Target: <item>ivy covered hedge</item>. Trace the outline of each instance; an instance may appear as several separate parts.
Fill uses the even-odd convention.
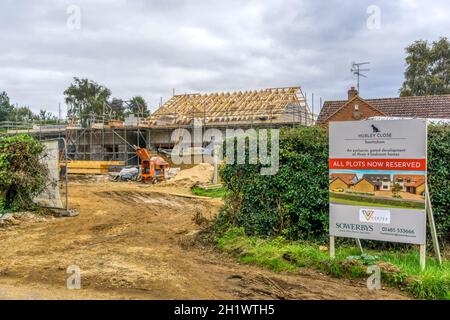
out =
[[[428,178],[431,197],[434,216],[439,235],[445,238],[447,242],[450,242],[450,125],[434,125],[428,127]]]
[[[9,211],[26,210],[34,207],[32,199],[43,191],[47,182],[48,167],[39,161],[43,156],[44,146],[39,142],[27,135],[18,135],[16,136],[6,136],[0,137],[0,212]]]
[[[218,218],[218,225],[225,223],[230,223],[244,228],[248,234],[267,236],[283,235],[288,239],[309,238],[319,238],[327,234],[328,224],[328,141],[327,132],[319,127],[281,129],[280,136],[280,164],[278,173],[274,175],[260,175],[260,165],[224,165],[220,171],[222,182],[229,191],[225,200],[225,205]]]
[[[319,127],[300,127],[291,129],[282,129],[280,133],[280,164],[278,173],[274,175],[260,175],[260,165],[225,165],[221,168],[220,172],[223,183],[229,191],[225,199],[225,204],[216,221],[217,228],[222,229],[229,225],[243,227],[247,234],[265,236],[273,236],[282,235],[289,239],[309,239],[324,240],[328,235],[328,134],[326,129]],[[449,240],[450,228],[449,212],[450,208],[450,126],[429,126],[429,177],[434,213],[439,235]]]

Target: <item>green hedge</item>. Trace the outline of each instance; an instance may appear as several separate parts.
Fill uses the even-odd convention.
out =
[[[439,235],[444,238],[448,243],[450,240],[450,125],[434,125],[428,127],[428,178],[434,216]]]
[[[280,133],[280,168],[276,175],[260,176],[260,165],[226,165],[220,169],[222,181],[226,188],[230,190],[226,198],[224,207],[218,219],[218,223],[228,222],[235,225],[243,227],[248,234],[267,236],[281,234],[290,239],[305,238],[317,238],[327,234],[328,224],[328,140],[327,132],[318,126],[305,128],[283,129]]]
[[[225,165],[221,168],[220,172],[223,183],[229,191],[225,199],[225,204],[216,221],[216,226],[223,229],[227,224],[243,227],[247,234],[265,236],[271,236],[282,235],[289,239],[325,239],[328,235],[328,204],[329,200],[328,185],[328,135],[327,130],[320,127],[300,127],[291,129],[282,129],[280,133],[280,167],[277,175],[267,176],[260,175],[260,165]],[[437,227],[440,236],[449,239],[450,223],[449,215],[450,201],[450,190],[449,186],[450,176],[449,160],[450,156],[450,126],[429,126],[429,178],[431,183],[432,201]]]

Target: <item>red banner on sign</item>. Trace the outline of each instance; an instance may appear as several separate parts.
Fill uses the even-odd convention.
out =
[[[329,169],[339,169],[370,170],[389,170],[416,171],[426,171],[427,168],[426,159],[359,159],[351,158],[347,159],[339,158],[329,159]]]

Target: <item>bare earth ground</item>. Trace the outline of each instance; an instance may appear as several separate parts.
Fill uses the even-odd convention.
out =
[[[211,218],[221,205],[221,201],[177,196],[172,193],[187,194],[188,190],[169,185],[149,186],[138,183],[81,181],[71,181],[70,186],[70,204],[80,212],[78,217],[49,219],[45,221],[26,221],[16,226],[0,229],[0,299],[407,299],[400,291],[388,288],[378,291],[367,290],[364,281],[352,281],[332,278],[315,271],[306,269],[297,273],[276,273],[253,266],[243,265],[209,247],[196,244],[193,240],[199,228],[192,219],[196,212],[201,212],[206,218]],[[72,264],[81,268],[81,290],[66,290],[67,268]]]

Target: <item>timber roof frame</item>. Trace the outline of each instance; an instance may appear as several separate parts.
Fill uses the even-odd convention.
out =
[[[150,116],[148,120],[151,125],[165,124],[180,125],[190,124],[196,118],[200,118],[206,124],[233,122],[249,123],[270,121],[275,123],[289,120],[289,115],[292,115],[292,119],[311,119],[312,124],[312,114],[310,110],[305,97],[300,87],[284,87],[282,88],[269,88],[257,91],[256,90],[250,91],[226,92],[203,94],[195,93],[189,94],[175,95]]]

